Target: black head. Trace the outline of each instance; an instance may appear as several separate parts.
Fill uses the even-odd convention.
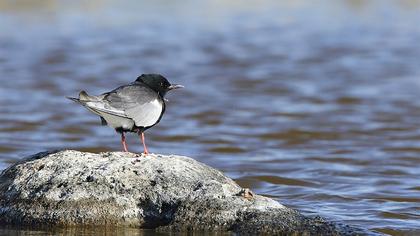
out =
[[[161,75],[159,74],[143,74],[137,78],[136,81],[138,82],[142,82],[155,91],[163,98],[168,91],[174,89],[184,87],[181,85],[171,85],[167,79]]]

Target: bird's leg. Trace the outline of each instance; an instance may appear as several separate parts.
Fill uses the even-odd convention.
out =
[[[143,145],[144,149],[144,154],[148,154],[149,153],[146,146],[145,141],[144,132],[140,131],[139,134],[141,138],[141,141]]]
[[[126,141],[126,139],[124,133],[125,132],[121,132],[121,140],[123,147],[124,151],[127,152],[128,152]]]

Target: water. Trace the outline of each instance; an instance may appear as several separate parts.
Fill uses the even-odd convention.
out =
[[[119,136],[110,128],[100,126],[100,119],[63,97],[74,96],[83,89],[93,94],[98,94],[132,81],[141,73],[156,72],[164,74],[171,82],[184,84],[186,88],[168,94],[167,110],[160,124],[146,133],[146,140],[151,152],[186,155],[217,168],[258,194],[269,196],[308,215],[319,214],[330,219],[394,235],[420,233],[420,27],[420,1],[326,1],[315,3],[307,1],[190,1],[126,2],[118,4],[110,1],[76,1],[70,2],[52,1],[1,1],[0,9],[0,170],[30,154],[49,149],[73,149],[95,152],[120,150]],[[137,137],[128,134],[128,143],[130,151],[141,152],[142,148]]]

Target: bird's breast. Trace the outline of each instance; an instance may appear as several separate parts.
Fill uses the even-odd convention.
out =
[[[152,126],[158,122],[160,118],[164,108],[164,105],[162,100],[158,98],[156,98],[146,103],[137,105],[133,107],[126,110],[126,114],[131,118],[134,120],[136,126],[141,127],[147,127]]]

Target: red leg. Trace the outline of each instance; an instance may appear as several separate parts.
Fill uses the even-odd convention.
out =
[[[124,132],[122,132],[121,135],[121,140],[123,147],[124,151],[127,152],[128,152],[126,141],[125,134],[124,136]]]
[[[145,141],[144,133],[142,132],[140,132],[141,140],[142,143],[144,148],[144,154],[148,154],[149,153],[146,146]]]

